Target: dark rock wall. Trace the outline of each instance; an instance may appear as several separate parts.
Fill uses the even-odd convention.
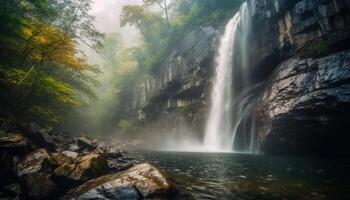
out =
[[[235,70],[237,77],[234,77],[235,97],[234,107],[243,112],[238,114],[244,115],[238,127],[237,137],[246,138],[246,132],[255,132],[258,145],[261,151],[273,154],[284,154],[288,153],[303,154],[314,152],[322,154],[339,152],[350,154],[342,145],[335,146],[339,141],[348,141],[347,119],[346,114],[349,110],[350,89],[348,85],[350,80],[349,61],[350,35],[350,1],[344,0],[248,0],[252,28],[248,36],[249,40],[248,53],[249,61],[248,78],[249,82],[242,82],[240,71],[242,67],[240,59],[235,59]],[[175,128],[184,123],[194,129],[197,135],[203,134],[210,100],[210,90],[214,64],[213,60],[221,30],[211,27],[199,27],[188,33],[180,43],[175,46],[172,54],[165,59],[160,71],[156,75],[143,78],[136,87],[133,103],[133,118],[141,122],[140,126],[150,125],[157,129],[169,130]],[[235,145],[244,150],[244,139],[237,139]]]
[[[325,154],[335,154],[333,153],[350,154],[347,145],[350,138],[349,134],[350,130],[348,114],[350,110],[350,51],[344,51],[320,58],[314,59],[310,58],[304,59],[297,57],[286,60],[275,70],[265,91],[261,102],[260,111],[262,122],[260,129],[261,138],[263,142],[263,150],[268,153],[281,154],[291,153],[300,154],[314,153]]]
[[[163,65],[157,73],[152,76],[144,76],[135,89],[132,105],[134,118],[143,126],[148,125],[152,131],[159,130],[169,132],[167,130],[178,127],[185,124],[189,126],[197,127],[198,133],[203,126],[207,105],[207,99],[209,92],[211,72],[213,64],[213,57],[215,53],[217,39],[220,32],[218,29],[211,27],[200,27],[188,33],[174,48],[170,56],[164,61]]]
[[[349,66],[349,52],[345,50],[350,48],[350,2],[345,0],[305,0],[301,1],[265,0],[251,0],[249,4],[252,15],[251,51],[249,56],[255,58],[250,66],[251,77],[252,83],[261,83],[265,85],[261,95],[256,102],[252,114],[259,113],[257,125],[257,132],[261,149],[264,153],[277,154],[308,154],[315,153],[324,155],[338,153],[350,155],[350,151],[346,150],[345,145],[349,138],[346,133],[350,131],[347,125],[346,114],[349,108],[349,89],[348,84],[350,75]]]
[[[318,56],[328,53],[327,51],[336,51],[348,48],[344,43],[349,42],[350,8],[350,3],[346,0],[253,0],[248,1],[250,11],[252,16],[251,47],[250,57],[254,58],[251,67],[252,76],[257,80],[263,80],[270,75],[273,69],[280,63],[287,58],[301,53],[308,57]]]

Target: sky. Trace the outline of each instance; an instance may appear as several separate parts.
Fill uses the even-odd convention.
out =
[[[136,4],[141,4],[143,0],[95,0],[92,9],[91,14],[96,17],[96,21],[95,22],[96,26],[99,31],[107,33],[112,32],[121,32],[123,36],[123,38],[127,41],[129,41],[134,38],[137,33],[137,32],[134,27],[133,29],[132,27],[120,28],[120,17],[122,10],[123,6],[127,5]]]
[[[142,4],[142,0],[94,0],[92,7],[91,13],[95,18],[95,25],[98,30],[103,33],[119,32],[122,36],[125,45],[130,46],[137,37],[138,36],[138,32],[136,28],[128,26],[121,28],[120,25],[120,14],[121,16],[123,6],[128,5]],[[95,53],[90,49],[86,49],[85,52],[89,59],[91,61],[95,60]]]

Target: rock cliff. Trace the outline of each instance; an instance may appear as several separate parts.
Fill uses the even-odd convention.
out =
[[[135,88],[132,104],[132,111],[134,119],[137,119],[140,123],[144,122],[142,126],[146,125],[151,128],[147,131],[157,130],[158,132],[163,130],[167,132],[172,129],[176,129],[181,124],[186,124],[190,127],[197,127],[200,131],[206,115],[207,102],[207,98],[209,94],[210,78],[216,46],[217,39],[220,32],[218,28],[206,26],[189,31],[183,39],[174,48],[170,56],[164,61],[160,70],[151,76],[144,76]]]
[[[247,0],[251,29],[246,33],[249,43],[247,55],[248,63],[235,58],[235,66],[236,76],[233,83],[237,97],[234,103],[235,113],[241,112],[242,118],[237,126],[238,133],[235,147],[244,151],[247,138],[246,132],[253,132],[256,136],[256,145],[259,150],[268,153],[274,154],[297,153],[304,154],[312,152],[323,154],[327,153],[329,148],[333,148],[333,154],[346,151],[334,145],[339,141],[347,141],[350,127],[346,125],[347,120],[344,113],[348,112],[350,103],[350,90],[349,86],[350,76],[349,54],[350,42],[350,2],[345,0]],[[193,128],[192,132],[200,138],[203,133],[208,109],[212,75],[214,68],[213,59],[221,29],[207,26],[194,28],[175,46],[171,55],[165,59],[161,68],[157,75],[145,77],[136,87],[132,104],[134,118],[141,122],[140,127],[151,126],[164,132],[169,132],[181,123]],[[243,65],[247,65],[248,82],[243,82],[240,71]]]
[[[257,122],[259,140],[261,150],[266,153],[277,154],[304,154],[314,153],[319,154],[350,153],[343,148],[345,143],[349,137],[345,134],[350,130],[346,123],[345,114],[349,108],[349,52],[344,50],[349,49],[350,33],[350,5],[348,1],[339,0],[333,1],[322,0],[308,1],[270,1],[249,1],[252,14],[252,32],[251,36],[252,50],[250,56],[255,58],[250,66],[251,78],[252,82],[263,82],[262,97],[258,97],[254,108],[260,111]]]

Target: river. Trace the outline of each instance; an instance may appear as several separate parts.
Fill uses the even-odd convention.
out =
[[[134,152],[133,155],[140,160],[148,161],[164,170],[178,186],[181,192],[175,199],[243,199],[332,199],[350,199],[350,159],[326,159],[283,157],[244,154],[222,153],[197,153],[175,152]]]

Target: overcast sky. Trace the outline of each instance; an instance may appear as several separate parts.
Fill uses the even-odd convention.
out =
[[[122,11],[123,6],[133,4],[141,4],[143,0],[95,0],[92,9],[91,14],[95,16],[96,18],[96,27],[97,27],[99,31],[108,33],[109,32],[122,32],[123,36],[128,38],[124,38],[127,39],[135,35],[135,29],[131,28],[130,27],[121,29],[119,21],[120,21],[120,15]]]
[[[120,26],[120,17],[122,10],[123,6],[130,5],[141,4],[143,0],[94,0],[91,12],[92,15],[95,16],[95,23],[96,27],[100,32],[105,33],[118,32],[122,34],[124,43],[126,45],[130,45],[136,39],[138,32],[134,27],[126,26],[122,28]],[[85,52],[91,62],[96,61],[96,54],[90,49],[86,49]]]

